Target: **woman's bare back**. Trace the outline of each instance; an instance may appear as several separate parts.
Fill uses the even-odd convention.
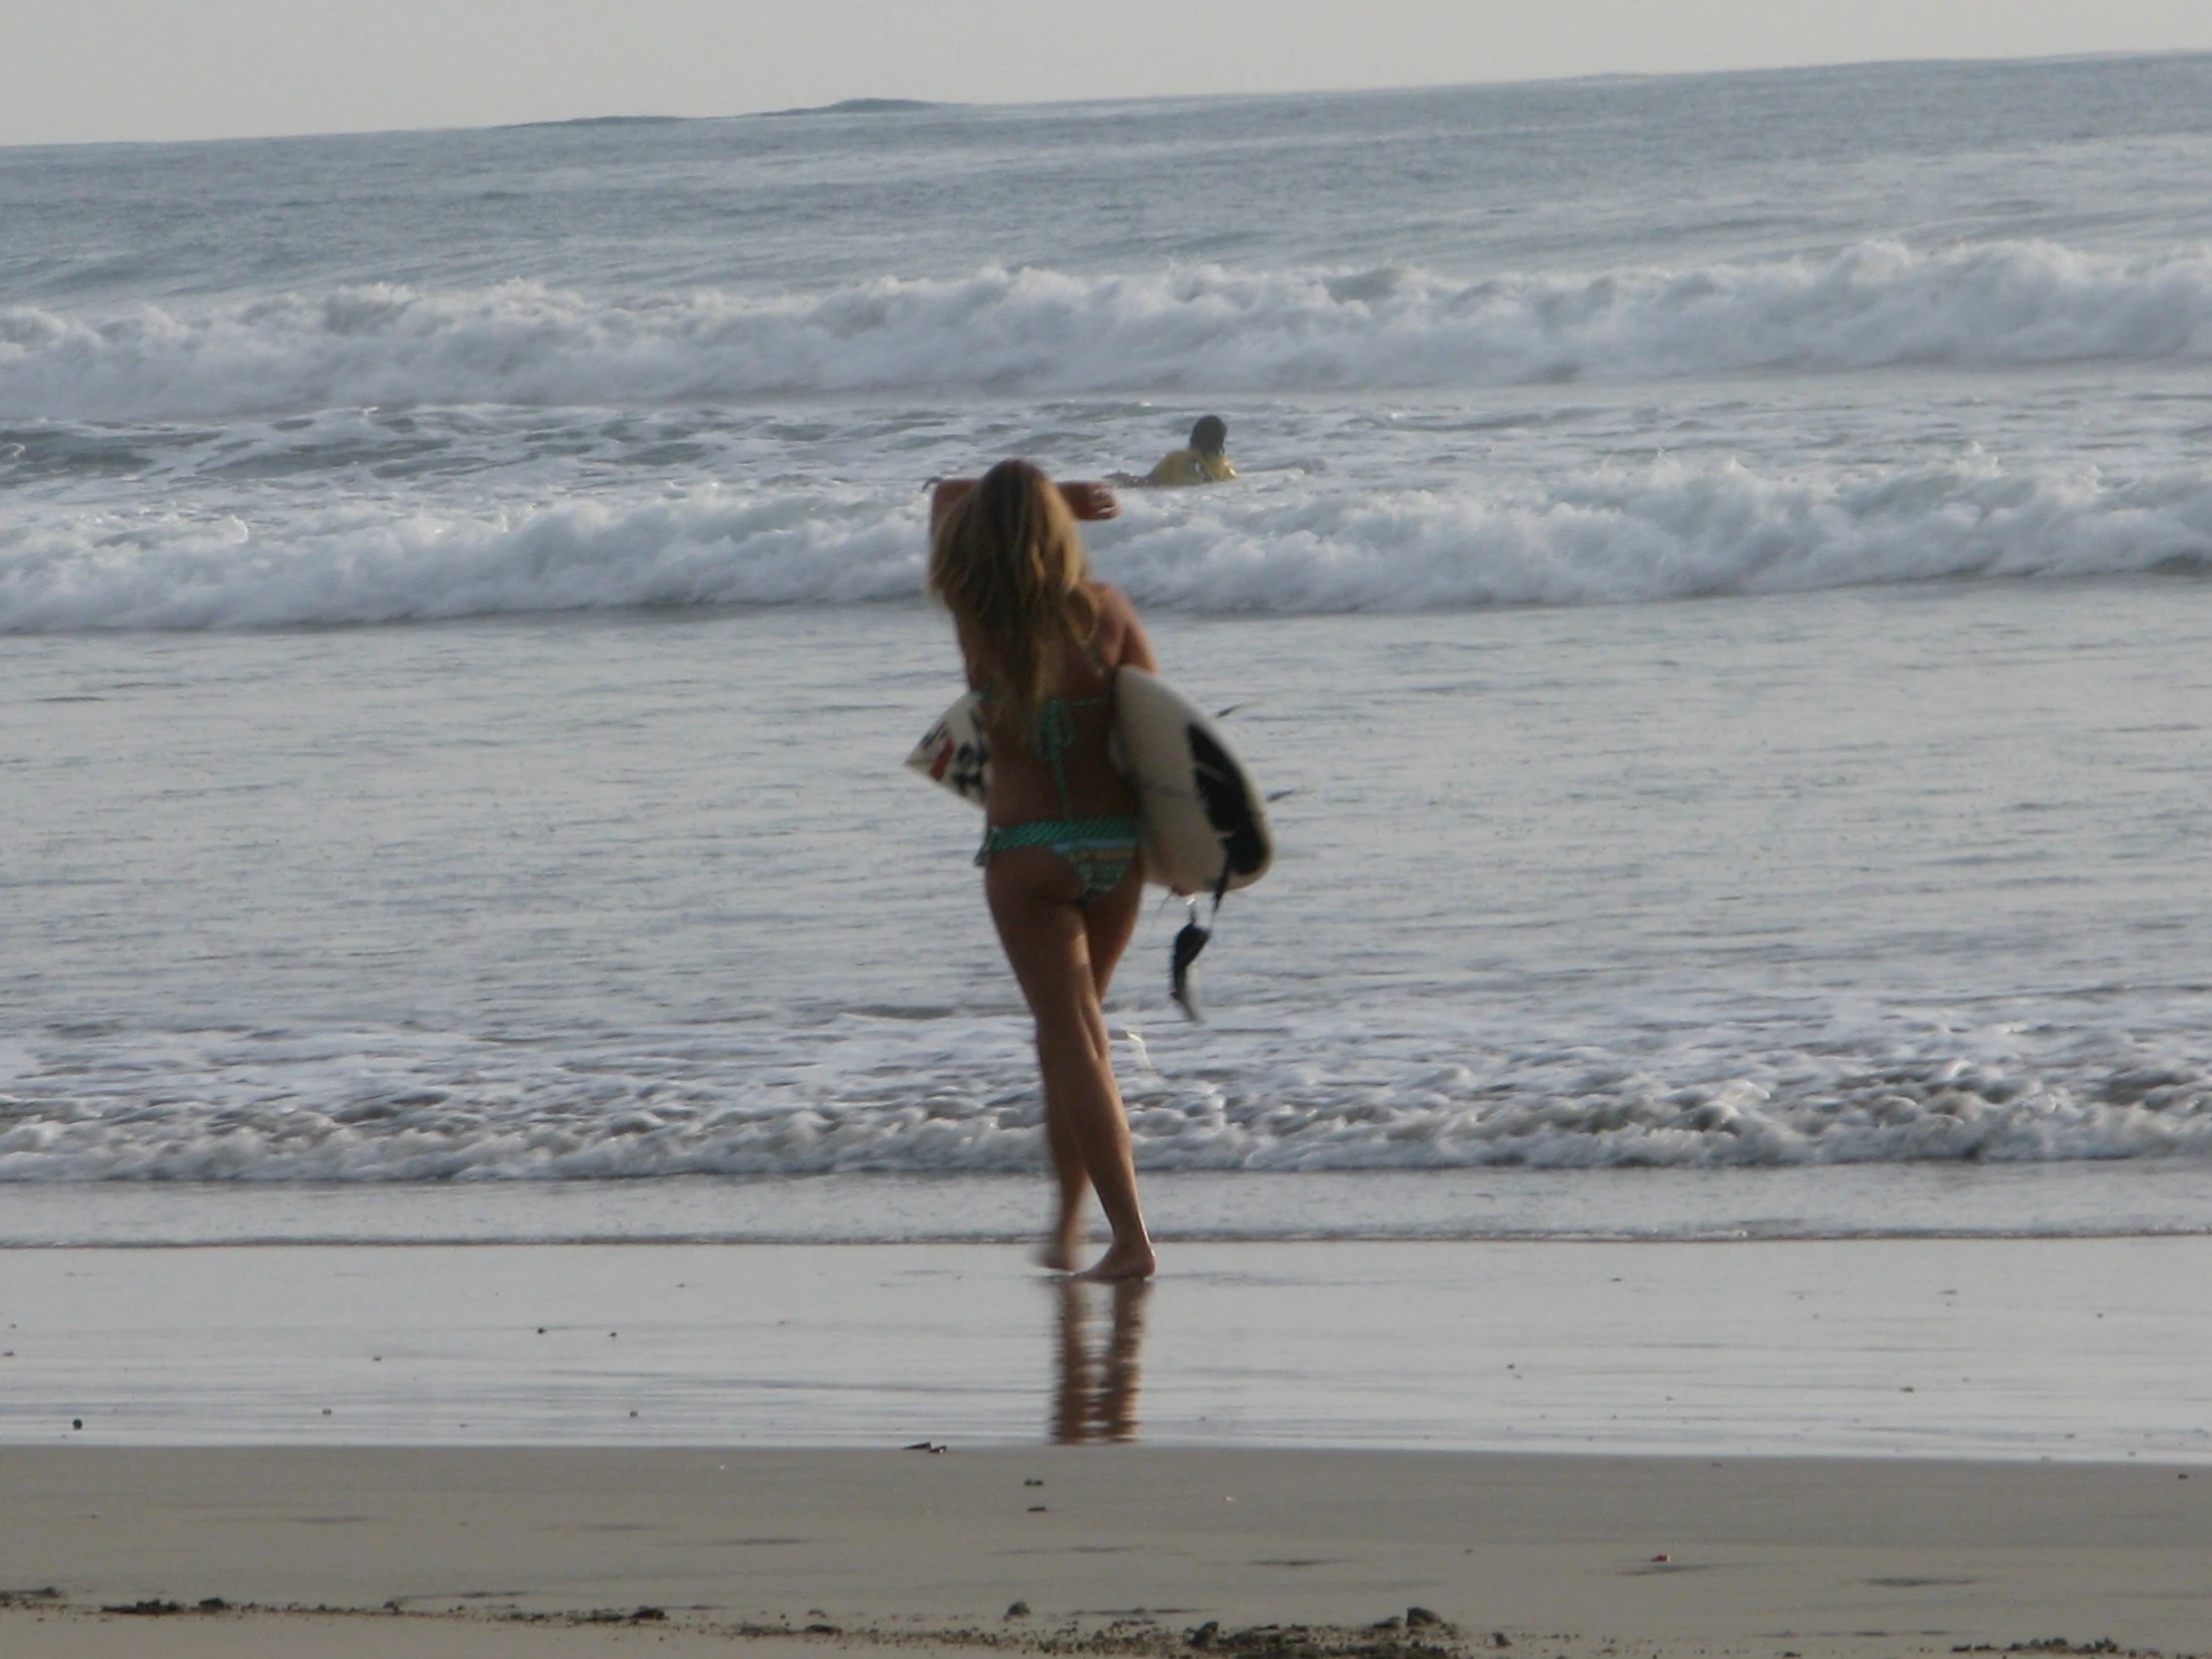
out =
[[[1070,640],[1061,649],[1051,697],[1063,704],[1075,740],[1061,753],[1059,776],[1037,751],[1031,734],[995,733],[986,819],[994,827],[1068,818],[1083,819],[1127,815],[1136,811],[1136,795],[1114,770],[1108,755],[1112,723],[1111,672],[1125,665],[1153,670],[1157,664],[1142,626],[1127,598],[1107,584],[1093,583],[1089,590],[1098,608],[1098,623],[1085,647]]]

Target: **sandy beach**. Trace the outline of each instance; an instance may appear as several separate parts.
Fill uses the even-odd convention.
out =
[[[0,1509],[11,1598],[0,1639],[10,1656],[316,1652],[453,1654],[996,1647],[1134,1652],[1281,1651],[1254,1627],[1322,1626],[1308,1641],[1382,1654],[1412,1646],[1541,1654],[1907,1655],[2054,1640],[2176,1653],[2204,1648],[2212,1623],[2212,1475],[2201,1469],[1814,1459],[1722,1460],[1179,1448],[957,1450],[14,1448],[0,1455]],[[100,1610],[175,1604],[168,1615]]]
[[[8,1347],[0,1368],[0,1651],[10,1659],[283,1653],[475,1655],[984,1647],[1132,1653],[1226,1651],[1514,1652],[1549,1659],[1615,1654],[1890,1655],[2064,1640],[2172,1653],[2212,1652],[2212,1462],[2206,1459],[2205,1239],[1624,1245],[1184,1245],[1162,1284],[1121,1298],[1038,1281],[1013,1250],[970,1247],[261,1248],[0,1252]]]

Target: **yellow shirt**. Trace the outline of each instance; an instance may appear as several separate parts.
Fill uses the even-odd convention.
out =
[[[1203,453],[1193,449],[1185,448],[1166,455],[1147,476],[1147,483],[1156,486],[1185,486],[1232,480],[1238,476],[1233,466],[1224,455]]]

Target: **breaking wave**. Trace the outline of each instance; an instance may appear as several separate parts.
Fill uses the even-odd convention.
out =
[[[764,296],[713,290],[609,298],[522,280],[463,292],[376,285],[270,296],[194,314],[153,305],[88,317],[23,306],[0,308],[0,417],[114,420],[184,418],[371,404],[679,404],[771,396],[959,390],[999,395],[1414,388],[1848,369],[1918,363],[2001,366],[2106,359],[2200,360],[2212,355],[2212,251],[2195,248],[2137,260],[2027,241],[1925,250],[1877,240],[1824,260],[1459,278],[1417,269],[1244,272],[1206,266],[1146,275],[1075,276],[1044,269],[984,270],[962,279],[878,279],[828,290]]]
[[[1175,498],[1132,497],[1124,517],[1091,535],[1097,567],[1148,607],[1204,612],[1332,613],[1631,601],[1936,580],[2103,576],[2212,570],[2212,470],[2199,466],[2115,481],[2088,467],[2011,469],[1983,454],[1920,467],[1774,477],[1740,464],[1675,462],[1495,488],[1342,490],[1307,480]],[[806,484],[757,495],[702,485],[674,498],[473,510],[362,502],[301,507],[270,529],[232,515],[28,509],[0,533],[0,633],[335,624],[637,606],[831,605],[909,599],[920,591],[924,534],[918,495]]]

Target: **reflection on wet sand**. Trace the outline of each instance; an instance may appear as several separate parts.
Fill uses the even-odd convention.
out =
[[[1060,1283],[1057,1386],[1051,1429],[1055,1443],[1126,1442],[1137,1438],[1136,1402],[1141,1377],[1140,1355],[1149,1282],[1129,1282],[1100,1287],[1070,1280]],[[1099,1333],[1095,1358],[1093,1348],[1094,1298],[1106,1297],[1111,1323]]]

